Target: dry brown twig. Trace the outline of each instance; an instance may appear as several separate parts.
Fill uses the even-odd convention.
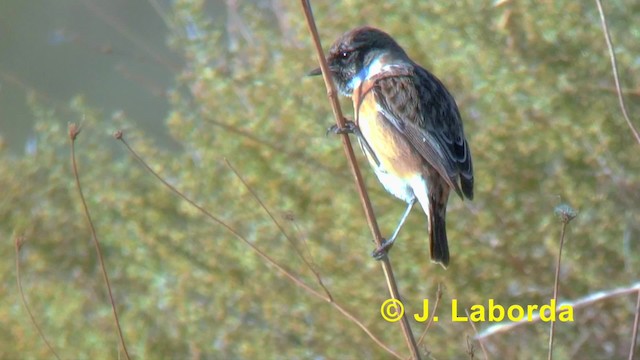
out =
[[[615,88],[621,110],[626,122],[639,145],[640,143],[640,135],[631,120],[627,112],[622,88],[620,84],[619,76],[617,66],[617,62],[606,18],[601,0],[595,0],[600,17],[602,27],[609,54],[615,84]],[[634,358],[635,348],[637,341],[637,336],[639,324],[640,312],[640,290],[638,290],[638,295],[634,321],[634,327],[632,333],[632,337],[631,346],[628,359],[631,360]]]
[[[470,315],[468,309],[464,309],[467,316],[468,322],[471,326],[473,330],[475,335],[475,339],[477,340],[480,345],[485,360],[489,360],[488,354],[484,345],[484,344],[483,340],[477,338],[478,334],[478,332],[477,328],[472,320],[470,320]]]
[[[99,240],[89,210],[82,188],[79,176],[75,152],[75,142],[80,131],[80,127],[73,123],[70,123],[68,131],[71,147],[71,158],[73,174],[75,179],[76,187],[78,191],[86,218],[89,226],[93,242],[94,243],[101,270],[108,292],[109,299],[112,309],[115,324],[121,345],[126,359],[130,359],[125,340],[120,323],[114,297],[112,291]]]
[[[250,247],[257,255],[296,285],[315,297],[328,303],[342,314],[348,319],[362,329],[375,343],[391,355],[398,359],[403,358],[376,336],[371,331],[365,324],[340,304],[336,302],[328,289],[324,284],[318,274],[308,261],[303,258],[303,262],[309,267],[316,277],[316,280],[323,289],[324,293],[316,290],[310,286],[298,276],[287,269],[282,265],[265,253],[242,235],[238,231],[186,196],[179,190],[169,183],[147,164],[145,160],[140,157],[124,138],[122,130],[114,133],[114,137],[122,142],[132,156],[152,175],[157,179],[172,192],[198,210],[208,218],[221,226],[235,237]],[[275,223],[275,220],[273,216],[263,203],[235,169],[228,161],[227,164],[249,190],[257,201],[267,212]],[[276,227],[287,237],[280,225],[276,223]]]
[[[39,335],[55,358],[59,360],[61,359],[50,343],[36,320],[34,315],[31,310],[28,304],[23,288],[21,279],[20,266],[20,251],[24,242],[24,236],[19,236],[15,238],[15,257],[16,277],[18,288],[21,298],[21,300],[30,318],[32,323],[36,329]]]
[[[640,285],[637,291],[637,296],[635,312],[632,334],[631,344],[629,353],[628,360],[633,360],[634,358],[638,335],[638,329],[640,326]]]
[[[636,140],[640,145],[640,134],[632,122],[627,112],[624,98],[622,93],[617,66],[617,62],[609,30],[601,1],[602,0],[595,0],[597,5],[601,21],[601,24],[607,45],[615,84],[616,91],[623,116]]]
[[[420,345],[424,339],[428,331],[433,323],[435,314],[437,313],[437,311],[440,301],[442,297],[442,292],[441,285],[442,284],[438,283],[438,287],[436,293],[436,298],[433,309],[432,313],[431,313],[426,325],[425,328],[420,336],[417,341],[418,345]]]
[[[469,335],[467,335],[465,339],[466,341],[467,350],[467,354],[470,360],[474,360],[475,358],[475,349]]]
[[[573,310],[589,306],[595,303],[626,295],[640,293],[640,281],[628,287],[623,287],[601,292],[594,293],[574,301],[560,303],[556,305],[556,310],[564,306],[570,306]],[[532,316],[531,320],[525,317],[525,318],[519,321],[496,324],[489,327],[478,335],[476,338],[484,340],[489,337],[496,335],[510,332],[517,327],[524,325],[529,325],[541,320],[539,312],[538,314]]]
[[[291,245],[298,256],[304,263],[307,268],[314,274],[317,282],[322,288],[327,296],[329,302],[333,302],[334,301],[333,297],[328,289],[325,285],[319,273],[300,250],[293,239],[287,234],[281,224],[280,224],[272,213],[249,184],[245,180],[230,162],[225,158],[225,163],[241,182],[260,206],[268,215],[270,219],[278,229],[280,233],[284,236]]]
[[[313,41],[325,84],[336,122],[339,128],[345,128],[345,121],[338,101],[336,89],[330,74],[328,68],[313,16],[311,6],[308,0],[301,0],[301,4],[304,12],[309,30]],[[359,196],[376,246],[380,248],[383,241],[372,206],[365,187],[363,178],[359,169],[348,134],[342,134],[341,138],[346,157],[355,180]],[[411,353],[412,358],[417,359],[421,358],[415,337],[414,338],[408,318],[405,313],[400,320],[401,328],[408,347]],[[380,261],[384,272],[390,296],[394,299],[400,300],[400,296],[389,257],[386,256]]]
[[[558,205],[555,210],[556,215],[561,219],[562,224],[560,240],[555,272],[553,294],[552,300],[557,301],[559,289],[559,279],[561,263],[562,253],[565,237],[567,225],[577,215],[574,209],[566,204]],[[555,322],[553,319],[551,322],[549,335],[548,356],[548,360],[552,360],[553,356],[553,348],[555,328]]]
[[[317,171],[327,171],[332,177],[348,180],[344,173],[335,169],[329,167],[317,159],[306,154],[297,149],[291,150],[277,143],[269,141],[254,134],[247,130],[239,128],[225,122],[216,120],[211,116],[203,117],[204,121],[213,125],[225,131],[242,137],[261,146],[265,147],[285,156],[292,161],[298,162],[304,165],[310,166]]]

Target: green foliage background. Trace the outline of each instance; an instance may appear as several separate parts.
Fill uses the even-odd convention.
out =
[[[226,23],[213,22],[202,1],[181,0],[172,8],[167,35],[173,49],[186,60],[170,94],[172,111],[165,124],[182,149],[170,152],[136,128],[134,119],[106,115],[87,106],[80,93],[63,112],[33,100],[31,104],[37,123],[37,152],[19,156],[0,151],[0,238],[4,239],[0,307],[0,358],[51,358],[21,305],[15,281],[14,238],[22,234],[27,239],[19,254],[23,281],[29,302],[46,335],[63,358],[118,358],[118,343],[105,290],[70,169],[66,122],[84,120],[78,144],[80,174],[101,241],[131,355],[138,359],[215,358],[384,358],[388,356],[357,327],[335,310],[294,285],[219,225],[212,223],[150,176],[109,133],[124,128],[127,141],[164,177],[308,283],[320,289],[292,247],[225,164],[229,159],[313,262],[335,299],[358,316],[374,333],[399,352],[406,350],[399,326],[382,321],[378,308],[388,295],[380,265],[368,256],[373,245],[338,138],[324,136],[333,121],[322,80],[302,76],[317,65],[299,3],[282,1],[277,13],[258,2],[238,5],[245,32],[225,33]],[[562,201],[571,204],[580,214],[569,226],[561,273],[560,300],[572,300],[600,291],[639,282],[640,187],[638,147],[621,117],[597,10],[593,2],[563,1],[506,1],[499,5],[475,1],[438,2],[410,1],[397,4],[364,1],[316,2],[314,10],[325,49],[340,33],[360,24],[372,24],[392,34],[414,59],[437,74],[455,95],[462,113],[476,168],[476,199],[468,204],[451,197],[448,222],[452,261],[448,271],[429,263],[425,216],[415,208],[390,256],[409,312],[418,311],[424,297],[434,300],[439,282],[444,287],[439,322],[429,332],[422,348],[437,359],[467,358],[467,339],[475,334],[469,324],[448,321],[452,298],[463,307],[486,303],[490,297],[502,304],[546,304],[550,299],[561,225],[552,210]],[[557,324],[556,358],[625,358],[630,345],[635,296],[626,296],[575,310],[575,323]],[[640,2],[608,1],[606,6],[630,113],[638,125],[640,57]],[[548,324],[536,322],[490,338],[485,346],[493,358],[540,358],[547,353]],[[383,233],[391,232],[405,205],[383,192],[367,165],[361,162]],[[413,322],[414,332],[420,333],[424,325]],[[199,30],[187,36],[186,27]],[[492,324],[478,323],[480,331]],[[352,112],[345,99],[345,114]]]

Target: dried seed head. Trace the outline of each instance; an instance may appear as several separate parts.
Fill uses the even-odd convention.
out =
[[[565,203],[564,203],[557,206],[554,211],[555,215],[559,217],[563,223],[567,224],[577,216],[577,212],[569,205]]]
[[[68,126],[68,134],[71,140],[74,141],[75,141],[77,137],[81,130],[80,126],[79,126],[75,123],[69,123]]]

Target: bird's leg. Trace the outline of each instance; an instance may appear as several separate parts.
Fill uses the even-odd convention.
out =
[[[372,256],[377,260],[380,260],[386,256],[398,236],[399,232],[407,218],[414,205],[417,200],[418,199],[414,196],[412,200],[408,204],[408,205],[401,218],[399,223],[391,237],[387,240],[383,241],[381,245],[372,252]]]
[[[363,148],[363,150],[369,154],[376,164],[377,167],[381,165],[372,149],[364,137],[358,126],[353,121],[345,119],[345,127],[341,128],[336,124],[335,124],[328,128],[326,134],[332,133],[337,134],[355,134]]]

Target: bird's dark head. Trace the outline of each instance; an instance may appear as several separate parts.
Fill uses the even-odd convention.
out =
[[[355,86],[368,77],[380,71],[383,66],[395,62],[411,62],[403,50],[390,35],[376,28],[365,26],[356,28],[345,33],[335,41],[331,48],[327,59],[328,65],[338,89],[343,95],[350,96]],[[318,68],[310,72],[309,75],[320,75],[322,71]]]

